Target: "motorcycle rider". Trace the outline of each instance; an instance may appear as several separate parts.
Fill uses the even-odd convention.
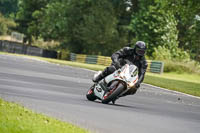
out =
[[[111,74],[116,70],[120,68],[124,65],[126,64],[126,60],[127,60],[132,63],[138,67],[139,73],[138,72],[139,77],[138,81],[135,86],[136,86],[136,89],[130,89],[124,96],[126,95],[135,94],[137,90],[140,86],[141,83],[143,82],[146,70],[148,65],[147,66],[147,62],[145,58],[146,48],[145,42],[141,41],[137,41],[134,47],[134,48],[129,47],[125,47],[112,54],[111,58],[112,60],[112,61],[111,65],[107,67],[100,73],[95,77],[91,80],[96,83],[98,82],[107,76]]]

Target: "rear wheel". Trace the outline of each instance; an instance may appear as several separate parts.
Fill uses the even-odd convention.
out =
[[[91,87],[88,91],[86,95],[87,99],[91,101],[93,101],[97,99],[97,98],[94,94],[94,89],[95,85],[91,86]]]
[[[103,98],[102,103],[107,104],[111,101],[116,99],[118,95],[122,93],[124,90],[124,85],[121,83],[117,81],[113,82],[115,83],[111,83],[115,85],[111,85],[112,87],[110,91],[105,94]]]

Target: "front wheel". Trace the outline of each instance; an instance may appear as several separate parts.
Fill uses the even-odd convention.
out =
[[[89,101],[93,101],[97,99],[97,98],[94,94],[94,89],[95,85],[94,85],[91,87],[90,88],[87,93],[86,96]]]
[[[111,101],[117,98],[117,96],[119,96],[124,90],[124,85],[123,84],[119,82],[117,84],[115,81],[114,85],[115,84],[111,89],[111,91],[110,91],[104,95],[102,102],[102,103],[107,104]]]

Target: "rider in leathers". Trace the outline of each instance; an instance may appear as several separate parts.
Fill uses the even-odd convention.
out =
[[[125,94],[123,95],[127,95],[134,94],[140,86],[141,83],[143,82],[145,74],[147,67],[147,62],[144,55],[145,55],[146,50],[146,46],[144,42],[143,41],[139,41],[135,44],[134,48],[129,47],[125,47],[114,53],[111,57],[112,61],[111,65],[105,68],[103,72],[100,73],[100,74],[93,78],[93,82],[97,82],[104,78],[108,75],[112,74],[115,70],[120,68],[124,65],[126,64],[126,60],[130,61],[131,62],[138,67],[139,71],[139,78],[137,83],[136,84],[136,89],[133,89],[129,91]]]

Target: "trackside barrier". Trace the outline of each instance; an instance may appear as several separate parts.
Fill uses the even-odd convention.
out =
[[[0,51],[4,52],[13,53],[21,54],[30,55],[45,57],[53,58],[57,58],[57,53],[56,51],[52,51],[43,49],[37,47],[25,45],[23,43],[15,42],[4,40],[0,40]]]
[[[87,55],[85,61],[85,63],[92,64],[97,64],[97,62],[98,56],[96,55]]]
[[[70,53],[70,60],[72,61],[76,61],[76,54],[72,53]]]
[[[97,59],[97,64],[100,65],[109,66],[110,65],[112,61],[110,57],[102,56],[98,56]]]
[[[80,54],[70,53],[70,60],[72,61],[84,63],[91,64],[96,64],[101,65],[108,66],[110,65],[112,61],[110,57],[103,56],[91,55],[86,55]],[[164,63],[160,61],[156,61],[148,60],[147,59],[148,65],[147,71],[150,72],[154,73],[158,73],[162,74],[163,72],[164,67]]]

